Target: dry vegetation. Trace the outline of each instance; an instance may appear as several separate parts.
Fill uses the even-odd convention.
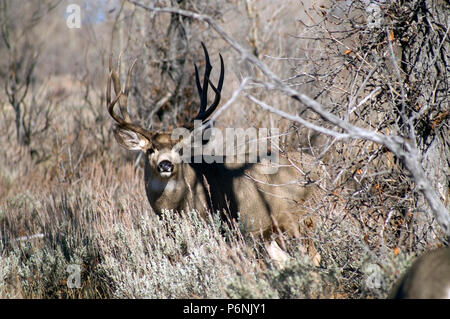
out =
[[[260,108],[251,98],[340,133],[333,125],[282,91],[264,89],[265,76],[260,69],[242,56],[206,23],[174,14],[151,12],[122,1],[97,1],[97,6],[80,1],[83,17],[81,29],[68,29],[64,14],[69,1],[19,1],[1,0],[0,118],[0,298],[384,298],[396,277],[423,251],[448,244],[448,234],[434,218],[427,203],[402,161],[384,146],[368,140],[344,139],[323,135]],[[282,1],[282,6],[272,1],[217,0],[139,1],[146,5],[180,8],[210,16],[235,40],[266,64],[284,83],[321,103],[328,111],[357,125],[377,132],[413,138],[429,180],[447,211],[449,206],[449,26],[447,1],[381,1],[382,26],[368,25],[369,15],[365,1]],[[194,213],[154,215],[144,194],[143,171],[138,155],[122,151],[112,136],[112,122],[106,110],[104,97],[108,55],[122,51],[124,65],[138,57],[130,95],[130,113],[146,127],[164,128],[178,126],[196,111],[197,101],[192,62],[200,63],[201,41],[207,43],[214,66],[219,52],[224,56],[226,71],[222,104],[228,100],[246,76],[254,81],[215,122],[217,127],[279,127],[285,134],[282,149],[300,149],[315,156],[323,171],[322,187],[327,195],[316,200],[311,212],[317,221],[309,236],[323,259],[318,268],[300,251],[298,239],[282,238],[291,259],[284,269],[276,268],[259,240],[246,235],[244,224],[232,229],[215,217],[205,222]],[[68,265],[80,265],[81,287],[68,289]]]

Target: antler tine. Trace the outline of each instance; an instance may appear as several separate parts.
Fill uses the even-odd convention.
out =
[[[221,71],[217,88],[212,83],[209,78],[208,81],[211,86],[211,87],[216,94],[214,101],[206,111],[204,117],[206,118],[210,116],[214,111],[217,107],[220,101],[221,97],[221,92],[223,84],[224,76],[224,64],[223,59],[220,53],[219,53],[221,64]]]
[[[131,73],[136,63],[137,59],[135,59],[129,69],[128,68],[127,76],[125,84],[125,88],[121,91],[121,96],[119,99],[119,104],[123,118],[128,122],[131,122],[131,120],[128,112],[127,103],[128,96],[131,84]]]
[[[209,77],[212,69],[209,58],[208,52],[203,42],[201,42],[204,51],[206,63],[203,87],[201,86],[199,78],[198,69],[195,63],[194,63],[196,82],[197,88],[200,98],[200,109],[198,115],[194,119],[195,121],[199,119],[205,121],[214,111],[218,105],[220,101],[224,77],[224,65],[223,58],[219,52],[221,66],[221,70],[218,84],[217,88],[214,86]],[[208,83],[216,94],[215,98],[212,104],[206,110],[207,102],[207,93]]]
[[[135,58],[131,66],[128,71],[127,76],[125,89],[124,93],[127,97],[131,86],[131,74],[134,67],[137,61]]]
[[[212,69],[212,67],[210,63],[208,51],[207,51],[206,47],[202,41],[201,43],[205,56],[205,73],[203,83],[203,87],[202,91],[200,108],[200,112],[204,112],[205,109],[207,105],[207,93],[209,77]]]
[[[121,67],[121,60],[123,53],[123,51],[120,51],[117,62],[117,72],[119,75],[120,77],[121,71],[120,73],[121,69],[120,71]]]
[[[106,95],[106,99],[107,107],[108,111],[115,121],[120,125],[124,125],[125,121],[119,116],[114,112],[114,107],[117,102],[121,96],[122,93],[119,90],[119,94],[115,94],[117,95],[111,103],[111,83],[113,80],[113,75],[114,71],[112,70],[111,70],[108,77]]]
[[[114,86],[114,90],[117,96],[121,91],[121,87],[120,80],[118,74],[114,70],[112,62],[112,55],[111,53],[109,60],[109,66],[110,76],[110,80],[112,79]],[[120,72],[120,64],[118,67],[118,71]]]

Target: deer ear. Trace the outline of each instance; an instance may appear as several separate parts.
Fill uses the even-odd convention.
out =
[[[138,150],[145,152],[151,147],[151,142],[146,138],[140,134],[130,130],[118,127],[116,127],[114,131],[114,135],[118,143],[123,147],[129,150],[135,151]]]

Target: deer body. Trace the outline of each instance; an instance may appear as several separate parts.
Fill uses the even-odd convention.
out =
[[[450,248],[440,248],[425,254],[419,257],[396,284],[390,293],[389,297],[399,299],[450,299]]]
[[[145,186],[148,199],[155,212],[159,213],[164,209],[179,211],[187,211],[195,209],[203,216],[209,212],[225,213],[234,218],[240,213],[240,218],[249,233],[270,232],[276,225],[283,231],[287,231],[294,235],[299,235],[295,225],[307,218],[307,214],[302,210],[298,211],[304,200],[314,192],[317,187],[314,183],[307,185],[301,185],[305,178],[283,157],[277,174],[265,174],[264,169],[269,163],[180,163],[170,176],[161,176],[160,172],[154,169],[157,165],[151,164],[156,162],[151,155],[145,157]],[[300,153],[290,153],[290,160],[305,168],[294,156]],[[307,158],[306,154],[300,156]]]

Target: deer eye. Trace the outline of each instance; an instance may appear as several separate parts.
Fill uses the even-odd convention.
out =
[[[153,148],[149,148],[146,152],[147,155],[150,155],[154,153],[155,152]]]

